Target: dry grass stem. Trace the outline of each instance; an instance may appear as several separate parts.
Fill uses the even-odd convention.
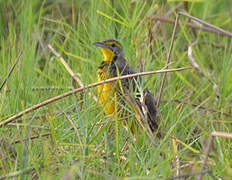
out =
[[[212,136],[217,137],[223,137],[232,139],[232,133],[218,132],[214,132],[213,131]]]
[[[11,68],[9,72],[2,83],[0,87],[0,91],[1,91],[7,81],[12,73],[14,69],[18,63],[21,58],[22,52],[23,51],[20,51],[17,57],[15,62]]]
[[[192,16],[184,12],[179,12],[176,17],[173,32],[171,42],[167,58],[167,63],[165,64],[169,64],[171,59],[171,55],[175,38],[176,34],[176,30],[179,22],[179,19],[180,15],[188,17],[188,18],[196,21],[216,31],[217,32],[224,34],[226,36],[232,37],[232,33],[229,32],[224,30],[225,29],[220,28],[208,23],[205,21],[198,18]],[[163,90],[166,78],[167,73],[164,73],[161,84],[158,98],[157,102],[157,106],[159,107]],[[167,68],[168,70],[168,65]]]
[[[176,176],[179,176],[181,171],[180,172],[181,168],[180,163],[180,158],[178,154],[178,145],[176,140],[177,139],[172,136],[173,151],[174,155],[175,153],[175,158],[176,172]]]
[[[59,58],[59,59],[64,66],[65,68],[74,80],[78,83],[81,88],[85,87],[84,86],[84,84],[82,82],[76,75],[69,66],[64,59],[52,46],[53,45],[48,44],[48,47],[54,55],[58,58]],[[89,96],[91,96],[97,103],[97,97],[90,92],[88,92]]]
[[[23,141],[28,141],[30,139],[31,140],[36,139],[42,137],[46,137],[52,134],[50,133],[46,133],[44,134],[32,136],[28,138],[24,139],[21,140],[21,139],[14,141],[13,144],[15,144],[19,143]]]
[[[76,133],[77,138],[78,138],[82,149],[84,149],[80,134],[78,130],[79,129],[68,115],[64,112],[64,113],[66,117],[69,121],[71,124],[73,128]]]
[[[210,150],[213,144],[214,137],[223,137],[232,139],[232,133],[218,132],[212,132],[208,142],[204,156],[204,158],[201,169],[201,172],[205,171],[205,169],[207,162]],[[203,174],[201,174],[198,176],[198,180],[201,180],[203,176]]]
[[[180,71],[184,70],[191,69],[191,67],[184,67],[182,68],[173,69],[161,70],[153,71],[137,73],[123,76],[117,77],[94,83],[88,85],[88,86],[75,89],[62,94],[51,98],[44,101],[38,104],[32,106],[11,117],[1,122],[0,123],[0,127],[1,127],[8,124],[8,123],[12,122],[26,114],[37,109],[46,105],[54,102],[68,96],[72,95],[73,93],[77,93],[90,88],[95,87],[102,84],[119,80],[135,77],[161,73],[171,72]]]
[[[219,35],[231,37],[230,35],[223,33],[220,31],[218,31],[214,29],[208,27],[202,26],[192,23],[186,23],[185,25],[191,28],[198,30],[206,31],[207,32],[219,34]],[[159,17],[151,17],[154,18],[156,20],[157,20],[168,23],[174,24],[175,22],[175,20],[169,19],[165,17],[157,16]],[[184,24],[181,21],[178,23],[182,25]]]
[[[179,19],[179,13],[176,18],[174,28],[173,30],[171,42],[167,57],[166,68],[167,69],[169,68],[168,64],[170,63],[171,59],[171,55],[173,47],[176,34],[177,27]],[[159,107],[160,103],[163,90],[166,78],[167,73],[164,73],[161,84],[158,98],[157,103],[157,107]]]
[[[193,44],[188,45],[188,56],[191,61],[194,68],[200,71],[200,67],[197,62],[193,54],[193,51],[192,46],[195,46],[196,45],[196,41],[192,43]]]
[[[205,167],[207,163],[208,157],[210,150],[211,147],[213,143],[214,138],[211,134],[207,147],[206,146],[206,151],[204,155],[204,159],[202,164],[201,171],[202,173],[205,169]],[[203,174],[201,174],[198,176],[198,180],[201,180],[203,176]]]
[[[203,20],[196,17],[190,15],[184,12],[180,12],[177,14],[183,15],[181,16],[185,16],[195,21],[197,21],[197,22],[202,24],[216,31],[217,32],[229,37],[232,37],[232,33],[223,29],[218,27],[206,22],[206,21]]]

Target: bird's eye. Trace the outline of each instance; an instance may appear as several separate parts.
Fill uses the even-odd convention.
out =
[[[113,47],[116,47],[116,45],[114,44],[110,45]]]

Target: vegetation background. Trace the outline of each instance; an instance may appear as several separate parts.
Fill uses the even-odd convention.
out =
[[[177,34],[172,54],[172,62],[169,68],[185,67],[194,66],[188,56],[188,45],[196,41],[196,45],[192,47],[193,55],[200,68],[179,72],[169,73],[164,88],[160,110],[163,119],[159,129],[165,132],[156,147],[145,133],[138,133],[134,143],[132,135],[114,121],[106,123],[106,118],[98,102],[94,101],[87,92],[97,93],[95,88],[84,91],[83,96],[79,94],[64,98],[25,115],[21,118],[0,128],[0,179],[13,177],[21,179],[110,179],[118,178],[135,179],[163,179],[185,173],[200,171],[209,137],[213,131],[232,132],[232,46],[231,37],[193,29],[185,26],[189,20],[185,17],[180,17],[182,24],[178,27]],[[165,67],[173,29],[173,24],[157,20],[157,17],[164,17],[170,20],[175,20],[177,11],[185,11],[214,25],[232,32],[232,2],[228,0],[177,1],[147,0],[88,0],[0,0],[0,83],[3,82],[20,53],[19,62],[4,85],[2,84],[0,94],[0,122],[27,108],[72,89],[72,79],[59,60],[47,47],[49,43],[59,52],[85,85],[92,83],[97,81],[96,70],[102,59],[101,51],[93,46],[93,42],[111,38],[119,40],[123,44],[125,56],[129,65],[140,71],[160,70]],[[204,174],[204,179],[209,179],[222,177],[229,180],[232,175],[232,143],[231,139],[220,137],[215,137],[206,168],[210,171]],[[147,86],[153,92],[154,97],[158,97],[162,76],[158,74],[144,77],[148,82]],[[120,151],[128,138],[129,142],[127,149]]]

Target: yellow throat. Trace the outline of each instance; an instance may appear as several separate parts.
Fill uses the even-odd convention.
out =
[[[99,99],[101,104],[104,109],[105,114],[109,115],[115,112],[115,103],[114,99],[115,95],[115,89],[114,84],[113,82],[109,82],[98,86],[98,93],[100,97]],[[113,76],[109,74],[108,64],[107,62],[111,62],[115,56],[115,55],[112,50],[105,48],[101,48],[101,50],[104,56],[104,62],[107,64],[101,68],[98,68],[98,81],[101,81],[110,78],[114,77]]]
[[[112,50],[105,48],[101,48],[101,50],[104,56],[104,61],[112,61],[115,56],[114,52]]]

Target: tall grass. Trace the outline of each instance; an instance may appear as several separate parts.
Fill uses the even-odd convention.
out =
[[[136,143],[130,132],[112,119],[104,124],[99,126],[99,122],[105,122],[107,118],[104,114],[101,106],[88,95],[87,91],[97,94],[95,88],[85,91],[82,98],[80,95],[67,97],[24,116],[16,122],[0,128],[0,176],[30,168],[28,173],[19,173],[21,179],[55,179],[59,178],[108,179],[127,176],[136,179],[149,178],[160,179],[176,175],[176,156],[180,156],[181,173],[200,170],[204,152],[209,136],[212,131],[232,132],[232,117],[224,115],[223,112],[232,114],[232,43],[230,38],[207,32],[197,31],[195,38],[193,30],[180,24],[174,46],[170,68],[193,66],[187,55],[187,46],[196,39],[198,43],[193,48],[193,53],[200,67],[200,71],[190,70],[168,74],[163,93],[160,109],[163,119],[159,129],[167,131],[159,141],[156,148],[144,132],[138,133]],[[97,81],[96,70],[102,59],[101,51],[93,46],[93,42],[111,38],[119,40],[123,44],[124,53],[129,65],[136,69],[145,71],[162,69],[166,63],[166,58],[171,39],[173,25],[158,22],[150,17],[169,11],[176,6],[178,2],[151,1],[132,1],[128,0],[110,1],[106,0],[98,1],[90,1],[80,0],[76,1],[32,0],[19,0],[0,1],[0,83],[4,80],[20,51],[22,51],[22,57],[0,93],[0,122],[5,119],[37,103],[67,91],[72,85],[72,79],[60,62],[47,48],[48,43],[54,46],[80,78],[85,85]],[[232,32],[231,13],[231,1],[217,1],[209,0],[198,3],[188,3],[188,13],[227,30]],[[231,165],[231,140],[223,138],[216,138],[210,154],[209,162],[207,166],[216,178],[223,177],[227,179],[232,176]],[[144,77],[148,87],[157,98],[161,82],[162,75]],[[128,146],[124,152],[120,152],[128,137],[129,141]],[[177,103],[172,99],[187,100],[188,104]],[[200,108],[201,106],[214,109],[219,112],[212,112]],[[50,90],[35,90],[34,87],[50,87]],[[177,147],[173,143],[172,136],[179,139]],[[39,135],[37,139],[23,141],[35,135]],[[168,18],[175,19],[176,14],[172,13]],[[186,18],[180,17],[183,21],[187,22]],[[50,136],[41,136],[48,132]],[[203,178],[210,179],[208,174]],[[55,86],[59,90],[51,90]],[[193,102],[199,106],[192,106]],[[16,145],[15,140],[20,140]],[[219,48],[215,44],[223,46]],[[77,134],[77,130],[81,138]]]

